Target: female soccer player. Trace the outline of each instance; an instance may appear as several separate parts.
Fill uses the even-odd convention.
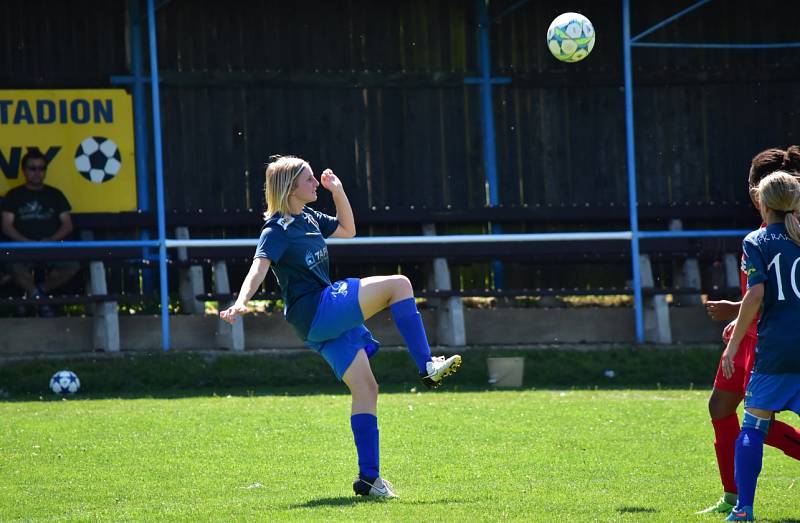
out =
[[[756,321],[753,321],[747,330],[734,361],[734,373],[726,378],[723,372],[721,359],[708,405],[715,436],[714,444],[720,476],[724,491],[722,497],[713,505],[698,513],[729,513],[735,504],[738,493],[734,477],[734,459],[735,443],[740,431],[737,409],[744,397],[747,384],[755,359],[755,348],[757,340]],[[800,147],[793,145],[786,150],[773,148],[762,151],[753,158],[748,178],[751,198],[755,207],[759,209],[757,189],[761,180],[772,172],[780,170],[800,172]],[[769,445],[780,449],[789,456],[800,460],[800,430],[776,420],[771,426],[765,442]],[[719,301],[709,301],[706,306],[711,317],[716,320],[728,320],[736,317],[739,310],[739,302]],[[727,343],[737,320],[733,320],[723,331],[723,340]],[[742,294],[747,290],[747,276],[741,272]]]
[[[332,283],[329,278],[328,251],[324,237],[352,238],[357,233],[352,210],[340,180],[330,169],[325,169],[318,182],[308,162],[296,157],[273,157],[266,170],[265,194],[267,205],[266,218],[252,264],[234,305],[219,313],[221,318],[232,324],[237,316],[250,312],[246,304],[259,287],[271,266],[279,284],[285,305],[284,315],[306,345],[320,353],[350,390],[352,397],[351,424],[358,456],[359,474],[352,486],[356,495],[396,497],[393,486],[379,474],[379,435],[376,415],[378,387],[368,360],[380,347],[363,322],[388,307],[426,386],[430,388],[439,387],[443,378],[456,371],[462,361],[459,355],[432,358],[423,324],[417,309],[410,280],[401,275],[353,278]],[[329,216],[305,206],[316,200],[319,183],[332,194],[337,217]]]
[[[728,517],[727,521],[752,521],[755,490],[762,463],[763,444],[776,411],[791,410],[800,415],[800,331],[797,327],[800,310],[797,267],[800,260],[800,223],[796,213],[800,212],[800,182],[792,175],[780,171],[766,177],[758,185],[758,196],[761,214],[766,226],[748,234],[743,242],[744,264],[748,289],[742,301],[735,326],[722,357],[722,369],[725,377],[730,378],[735,372],[734,360],[747,331],[763,304],[763,311],[758,324],[758,338],[755,364],[745,397],[745,412],[741,431],[736,441],[735,460],[735,479],[738,490],[738,501]]]

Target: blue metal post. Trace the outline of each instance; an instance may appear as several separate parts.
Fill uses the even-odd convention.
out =
[[[671,23],[679,18],[696,9],[712,1],[713,0],[700,0],[694,4],[669,17],[631,38],[630,42],[636,42],[642,38]]]
[[[489,36],[490,24],[486,0],[477,0],[477,5],[479,17],[478,40],[478,51],[480,72],[481,122],[483,138],[483,158],[488,188],[489,205],[493,207],[499,205],[499,195],[497,179],[495,132],[492,98],[492,85],[490,55],[490,40]],[[504,276],[502,263],[498,261],[493,263],[494,283],[496,288],[504,288]],[[498,234],[502,232],[501,227],[493,223],[491,229],[492,234]]]
[[[713,0],[700,0],[693,4],[647,29],[635,36],[631,37],[630,42],[633,47],[668,48],[721,49],[774,49],[793,48],[800,47],[800,42],[780,42],[743,44],[699,42],[689,43],[651,42],[641,42],[641,39],[666,26],[689,13],[711,2]]]
[[[162,347],[164,351],[168,351],[170,347],[169,316],[169,300],[167,280],[166,241],[163,176],[162,141],[160,113],[160,99],[156,33],[154,0],[147,0],[147,10],[149,38],[150,72],[153,129],[154,135],[154,152],[156,183],[159,247],[160,289],[162,320]]]
[[[479,12],[479,65],[481,76],[480,94],[481,98],[481,121],[484,141],[483,156],[489,195],[489,203],[492,207],[499,203],[497,181],[495,131],[493,114],[491,69],[490,60],[490,48],[488,7],[485,0],[477,0]]]
[[[624,81],[627,158],[628,191],[631,238],[631,258],[633,278],[635,325],[637,343],[642,343],[644,339],[643,304],[640,268],[639,239],[636,178],[633,104],[633,89],[631,55],[630,14],[630,0],[622,0],[623,14]]]
[[[129,0],[129,16],[131,23],[130,43],[131,47],[131,66],[133,77],[132,87],[134,115],[135,157],[137,175],[137,192],[138,208],[144,211],[149,211],[148,156],[148,145],[146,129],[145,90],[144,82],[142,44],[142,18],[140,0]]]
[[[148,137],[145,124],[147,119],[145,93],[145,80],[143,70],[142,35],[142,19],[141,0],[129,0],[129,7],[131,57],[133,105],[134,115],[135,158],[137,177],[137,208],[145,212],[150,210],[148,164]],[[143,290],[147,293],[151,292],[153,286],[151,269],[147,268],[142,270]],[[150,237],[149,231],[145,229],[140,233],[140,239],[147,241]],[[143,258],[150,259],[151,253],[150,248],[144,248],[142,254]]]

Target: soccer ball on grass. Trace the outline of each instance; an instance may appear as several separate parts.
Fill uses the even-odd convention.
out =
[[[567,12],[560,15],[553,20],[548,29],[546,39],[549,50],[559,61],[574,63],[586,58],[593,48],[595,41],[595,33],[592,23],[584,16],[578,13]]]
[[[71,395],[78,391],[80,387],[80,381],[76,374],[69,370],[62,370],[57,372],[51,377],[49,386],[54,393],[60,395]]]

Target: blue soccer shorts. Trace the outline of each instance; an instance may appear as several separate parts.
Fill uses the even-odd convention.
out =
[[[358,300],[358,294],[360,287],[360,278],[349,278],[334,283],[322,292],[316,313],[305,342],[307,346],[319,352],[326,360],[340,381],[360,350],[364,349],[369,358],[378,351],[380,345],[364,324],[364,319]]]
[[[745,407],[778,412],[779,411],[790,410],[800,415],[800,374],[795,373],[777,374],[764,374],[753,372],[750,379],[745,396]]]

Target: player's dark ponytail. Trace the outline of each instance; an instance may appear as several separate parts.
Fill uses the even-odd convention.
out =
[[[780,169],[782,170],[789,171],[800,174],[800,146],[796,145],[791,145],[785,152],[784,157]]]
[[[788,152],[778,148],[770,148],[760,152],[753,157],[748,180],[751,187],[757,187],[761,180],[773,172],[781,169]]]

